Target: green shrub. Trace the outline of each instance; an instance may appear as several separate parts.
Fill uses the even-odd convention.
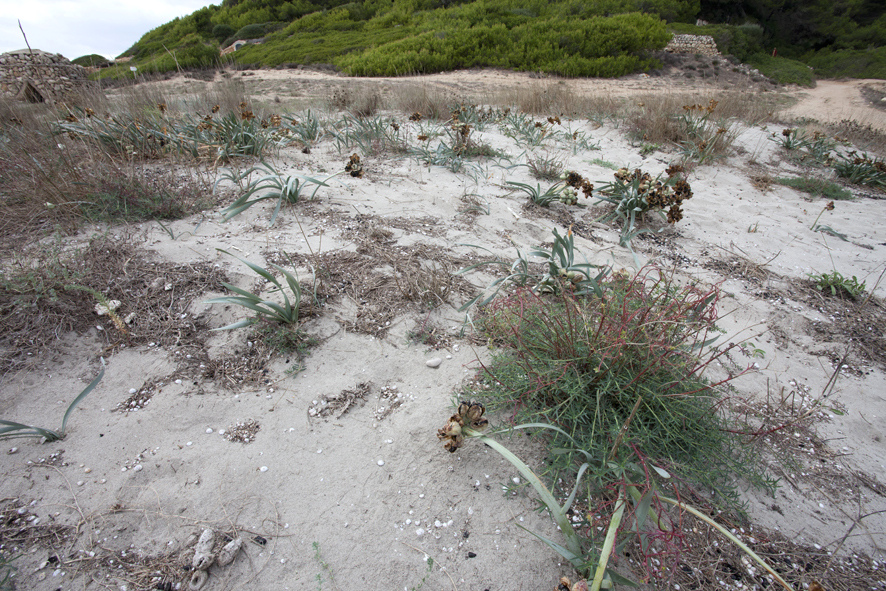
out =
[[[876,48],[861,50],[840,50],[836,51],[822,50],[807,56],[807,61],[815,70],[816,75],[820,77],[833,78],[845,77],[886,79],[886,45]]]
[[[73,64],[79,65],[85,67],[95,67],[102,68],[111,65],[111,61],[100,55],[94,54],[91,54],[83,56],[71,60]]]
[[[604,17],[596,17],[565,22],[552,18],[538,19],[509,28],[499,22],[427,32],[336,59],[334,63],[349,74],[374,76],[399,75],[413,72],[430,73],[461,68],[490,66],[556,73],[567,76],[591,76],[616,77],[655,65],[655,61],[642,56],[642,51],[662,48],[670,38],[663,22],[656,17],[635,13]]]
[[[748,59],[748,63],[756,68],[765,76],[781,84],[796,84],[802,86],[811,87],[815,86],[814,70],[802,62],[796,60],[780,57],[773,57],[767,54],[756,54]]]
[[[215,39],[221,43],[229,37],[233,36],[237,32],[234,28],[229,25],[225,24],[220,24],[214,26],[212,30],[212,35]]]

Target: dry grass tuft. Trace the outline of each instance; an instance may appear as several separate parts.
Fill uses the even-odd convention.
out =
[[[701,95],[685,93],[662,93],[637,95],[630,103],[626,103],[620,116],[624,118],[628,133],[633,138],[656,144],[675,145],[694,139],[687,136],[685,127],[681,124],[680,117],[684,112],[684,106],[695,105],[710,105],[713,100],[717,107],[712,114],[712,120],[726,122],[737,120],[753,126],[772,120],[775,104],[756,94],[745,94],[734,92],[720,92]]]
[[[383,101],[380,91],[375,85],[365,85],[353,86],[349,85],[336,88],[328,98],[327,105],[330,110],[346,111],[359,118],[369,117],[376,114],[382,107]]]
[[[450,117],[452,106],[460,102],[457,98],[438,87],[419,83],[403,83],[396,88],[395,94],[392,105],[394,109],[404,113],[420,113],[422,117],[434,120],[442,120]]]

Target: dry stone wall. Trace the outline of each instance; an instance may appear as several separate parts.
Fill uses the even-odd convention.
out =
[[[711,57],[720,57],[721,55],[712,36],[706,35],[693,35],[682,34],[675,35],[665,48],[665,51],[676,53],[699,54]]]
[[[88,78],[86,69],[72,63],[60,54],[51,54],[38,50],[30,50],[26,49],[0,54],[0,97],[33,102],[47,102],[54,103],[63,101],[69,96],[82,91],[92,83]]]

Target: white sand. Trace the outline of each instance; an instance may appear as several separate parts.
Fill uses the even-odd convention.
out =
[[[27,439],[4,444],[19,451],[0,455],[0,499],[19,499],[45,522],[80,527],[75,541],[57,548],[65,563],[57,575],[52,566],[34,571],[48,556],[45,548],[19,558],[19,589],[122,589],[126,581],[107,566],[92,578],[77,552],[159,554],[178,547],[206,525],[268,539],[264,548],[250,541],[231,567],[213,568],[207,589],[316,589],[350,589],[416,589],[427,572],[425,555],[435,559],[423,589],[549,590],[569,570],[555,554],[521,527],[558,539],[550,519],[537,513],[532,491],[503,496],[501,487],[517,476],[516,470],[478,442],[468,442],[457,454],[447,454],[434,435],[451,413],[453,393],[487,355],[457,336],[463,318],[456,298],[430,315],[456,345],[435,352],[406,338],[423,314],[415,310],[396,316],[382,340],[346,331],[343,323],[354,315],[354,303],[340,302],[304,327],[325,340],[305,359],[306,371],[288,378],[286,359],[277,358],[267,366],[270,384],[235,392],[196,375],[176,373],[176,350],[140,347],[109,356],[104,380],[73,414],[65,441],[43,445]],[[695,196],[684,205],[685,220],[661,232],[662,245],[636,240],[639,259],[677,265],[681,277],[722,283],[725,338],[761,333],[753,339],[766,353],[758,368],[736,381],[737,395],[760,400],[798,382],[819,398],[833,370],[830,355],[845,346],[810,337],[809,321],[838,322],[791,295],[790,283],[833,268],[873,285],[886,262],[886,201],[866,198],[839,203],[820,220],[850,238],[845,242],[809,230],[825,203],[778,184],[761,193],[749,178],[757,170],[776,175],[804,174],[766,137],[773,129],[744,129],[738,141],[747,150],[715,165],[698,167],[689,178]],[[338,177],[311,213],[287,208],[269,230],[270,205],[253,207],[227,224],[212,210],[195,235],[173,240],[155,224],[140,224],[133,236],[160,261],[224,264],[235,283],[252,288],[254,278],[243,265],[215,251],[219,247],[264,265],[263,252],[309,252],[296,219],[300,221],[314,251],[355,250],[355,229],[348,229],[341,216],[433,217],[439,232],[392,230],[397,245],[432,244],[464,254],[475,252],[457,243],[482,245],[510,261],[515,245],[525,250],[550,240],[552,228],[568,229],[545,217],[526,217],[523,196],[501,188],[506,179],[536,184],[523,166],[509,171],[487,164],[475,179],[406,159],[364,156],[365,178]],[[855,365],[841,376],[825,408],[839,403],[846,411],[817,424],[827,449],[819,452],[830,474],[856,470],[881,478],[886,450],[882,437],[886,405],[883,367]],[[752,521],[802,542],[834,548],[859,511],[857,491],[825,489],[824,481],[797,473],[772,497],[748,491]],[[65,353],[45,360],[34,371],[4,380],[0,410],[4,418],[55,427],[73,396],[91,379],[95,366],[86,364],[104,345],[96,332],[70,341]],[[660,174],[676,155],[659,151],[643,159],[618,130],[570,120],[571,129],[588,133],[602,149],[574,154],[551,143],[534,150],[557,155],[594,182],[610,181],[613,171],[589,162],[595,158]],[[857,103],[858,83],[822,82],[816,89],[793,92],[802,99],[790,113],[838,120],[848,116],[885,128],[883,113]],[[630,251],[618,246],[617,229],[592,222],[590,210],[554,204],[554,211],[590,224],[595,241],[577,237],[576,245],[592,262],[634,266]],[[340,171],[347,158],[325,140],[307,156],[292,148],[280,156],[287,172]],[[338,419],[310,417],[313,401],[370,382],[370,396]],[[760,285],[722,276],[704,265],[739,254],[779,275]],[[868,517],[842,549],[882,557],[886,515]],[[448,84],[524,85],[528,76],[492,71],[438,75],[432,81]],[[651,89],[660,81],[635,78],[627,81],[584,81],[586,91],[626,93]],[[164,382],[147,407],[134,413],[110,412],[150,380]],[[212,355],[246,349],[247,330],[213,334],[208,344]],[[198,302],[190,313],[217,327],[239,318],[240,312]],[[470,224],[458,212],[464,192],[482,194],[491,210]],[[250,444],[228,442],[219,432],[250,418],[262,426]],[[523,151],[492,125],[478,137],[515,157]],[[377,419],[383,386],[403,394],[403,403],[382,420]],[[275,82],[296,76],[315,82],[334,78],[312,72],[262,72],[254,77]],[[862,487],[862,513],[886,508],[883,498]],[[540,460],[541,449],[517,439],[513,448],[530,462]],[[175,233],[194,229],[198,216],[171,224]],[[63,464],[41,466],[55,451],[63,454]],[[427,368],[426,359],[443,357],[439,369]],[[880,284],[875,295],[886,297],[886,285]],[[400,119],[414,138],[417,128]]]

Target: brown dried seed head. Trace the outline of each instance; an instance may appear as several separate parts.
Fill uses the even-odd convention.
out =
[[[483,405],[478,403],[471,403],[464,415],[465,419],[472,423],[479,420],[483,416],[485,409]]]

